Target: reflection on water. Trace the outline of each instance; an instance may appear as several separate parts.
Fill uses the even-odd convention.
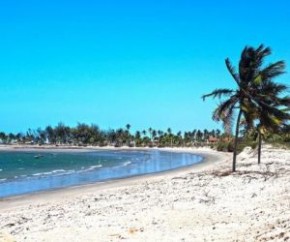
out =
[[[151,150],[146,151],[109,151],[77,152],[71,153],[67,152],[51,153],[46,151],[41,153],[29,152],[0,152],[0,197],[4,197],[34,192],[38,191],[65,187],[109,180],[165,171],[198,163],[202,161],[202,157],[188,153],[179,153]]]

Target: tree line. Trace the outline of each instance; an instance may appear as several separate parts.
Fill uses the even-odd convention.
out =
[[[68,126],[61,122],[54,127],[50,126],[50,125],[43,129],[39,128],[35,130],[29,129],[24,133],[19,133],[15,134],[11,133],[7,134],[4,132],[0,132],[0,141],[4,144],[37,144],[41,145],[45,144],[58,145],[71,145],[84,146],[88,145],[99,146],[104,146],[108,145],[118,147],[125,146],[148,147],[173,147],[199,145],[203,145],[209,142],[210,137],[218,139],[224,135],[220,129],[206,130],[195,129],[191,131],[185,132],[181,132],[181,131],[174,133],[170,127],[166,131],[150,128],[134,132],[131,131],[131,125],[127,124],[124,128],[112,129],[105,130],[100,129],[98,125],[94,124],[89,125],[84,123],[79,123],[74,127]]]

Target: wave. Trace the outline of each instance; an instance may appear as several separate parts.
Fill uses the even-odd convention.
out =
[[[29,179],[33,177],[39,177],[56,176],[67,175],[75,173],[80,173],[92,171],[98,169],[102,167],[102,165],[100,164],[98,165],[90,166],[89,168],[85,169],[84,170],[83,166],[81,170],[69,170],[59,169],[51,171],[45,172],[33,173],[35,174],[30,175],[26,175],[14,176],[14,179],[22,178],[26,178]],[[0,181],[2,181],[1,179]]]
[[[129,165],[133,162],[129,161],[124,162],[121,166],[122,167],[124,167]]]
[[[36,177],[43,176],[48,176],[52,175],[55,176],[64,175],[68,175],[74,173],[80,173],[92,171],[98,169],[102,167],[102,165],[100,164],[98,165],[91,166],[85,170],[83,166],[81,169],[82,170],[65,170],[63,169],[55,170],[48,172],[42,172],[33,174],[32,176]]]
[[[2,170],[4,169],[0,169],[0,172],[4,171]]]
[[[33,176],[42,176],[57,175],[61,175],[70,174],[75,172],[75,170],[68,170],[58,169],[60,170],[54,170],[49,172],[45,172],[35,173],[31,175]]]
[[[102,164],[100,164],[98,165],[91,166],[87,169],[84,169],[79,172],[86,172],[90,171],[95,170],[102,167]]]
[[[122,168],[127,166],[131,164],[133,162],[129,161],[126,161],[122,163],[112,167],[110,168],[117,169]]]
[[[119,165],[117,165],[110,168],[116,169],[125,167],[130,165],[131,163],[132,165],[132,161],[126,161],[124,162]]]

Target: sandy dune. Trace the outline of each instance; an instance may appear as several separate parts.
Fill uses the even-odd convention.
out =
[[[108,185],[82,187],[0,201],[0,241],[150,241],[275,241],[290,241],[290,151],[263,147],[262,164],[258,166],[255,152],[250,149],[245,149],[239,156],[236,174],[230,174],[231,160],[231,155],[210,151],[199,151],[199,153],[206,152],[211,154],[217,162],[205,166],[195,167],[174,172],[113,183]]]

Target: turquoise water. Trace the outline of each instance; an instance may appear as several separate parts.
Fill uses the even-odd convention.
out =
[[[200,156],[188,153],[180,153],[151,150],[146,151],[104,151],[82,152],[51,152],[47,151],[35,152],[24,152],[20,151],[14,152],[0,152],[0,197],[4,197],[29,193],[46,190],[66,187],[110,180],[114,179],[130,177],[138,175],[160,172],[187,166],[201,162],[203,158]]]

